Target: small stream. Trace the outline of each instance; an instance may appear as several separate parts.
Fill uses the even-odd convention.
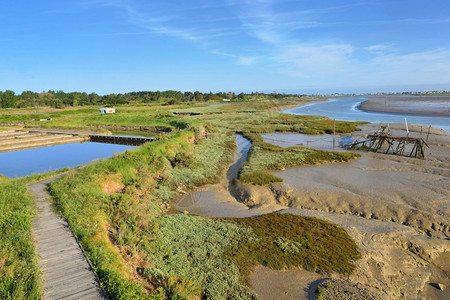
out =
[[[256,213],[252,211],[245,205],[236,200],[231,191],[233,180],[237,178],[239,170],[247,158],[248,152],[251,147],[251,142],[247,139],[240,135],[235,134],[237,149],[235,152],[234,162],[229,168],[226,174],[227,182],[226,184],[217,184],[204,186],[195,191],[190,192],[180,198],[175,205],[176,208],[181,211],[187,211],[192,214],[208,217],[246,217],[255,215]]]
[[[235,152],[234,161],[233,163],[228,170],[226,176],[229,182],[237,178],[239,170],[243,164],[247,159],[248,153],[251,147],[251,141],[238,134],[235,134],[237,149]]]

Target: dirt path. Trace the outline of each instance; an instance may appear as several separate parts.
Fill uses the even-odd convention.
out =
[[[40,260],[39,262],[43,272],[44,282],[44,299],[105,299],[104,292],[100,287],[97,279],[91,267],[83,253],[76,239],[70,230],[68,223],[53,212],[52,205],[49,194],[45,191],[49,182],[56,180],[59,176],[29,185],[29,190],[33,196],[37,206],[38,212],[33,224],[33,235],[36,243],[36,247]]]

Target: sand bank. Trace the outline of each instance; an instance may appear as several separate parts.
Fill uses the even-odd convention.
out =
[[[450,96],[381,96],[379,97],[368,97],[368,100],[362,103],[358,108],[365,111],[395,113],[435,116],[445,116],[450,117]]]

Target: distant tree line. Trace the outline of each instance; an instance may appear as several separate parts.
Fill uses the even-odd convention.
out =
[[[95,93],[73,92],[68,93],[61,91],[49,91],[40,93],[29,91],[25,91],[20,94],[16,95],[14,91],[7,90],[3,92],[0,90],[0,100],[1,108],[49,107],[62,108],[70,106],[107,105],[111,106],[125,104],[136,104],[156,102],[160,102],[168,104],[174,104],[184,102],[222,101],[225,99],[232,101],[246,101],[270,99],[282,99],[290,97],[298,97],[299,95],[272,93],[268,94],[255,92],[249,93],[241,93],[237,95],[232,92],[222,93],[224,92],[214,93],[202,93],[198,91],[192,92],[184,92],[170,90],[166,91],[147,91],[133,92],[121,94],[110,94],[101,96]]]

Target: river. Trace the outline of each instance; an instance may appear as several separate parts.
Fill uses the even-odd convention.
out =
[[[372,123],[404,123],[406,118],[408,123],[435,127],[443,129],[450,133],[450,117],[429,116],[425,116],[391,113],[369,112],[363,111],[358,109],[358,106],[368,99],[362,98],[338,98],[334,99],[330,99],[325,102],[316,102],[304,106],[283,111],[285,113],[299,115],[310,115],[325,116],[334,119],[345,121],[366,121]]]

